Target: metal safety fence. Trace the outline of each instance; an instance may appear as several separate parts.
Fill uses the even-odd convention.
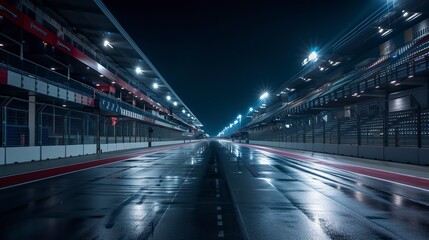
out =
[[[0,101],[1,107],[0,116],[2,125],[0,133],[1,143],[1,147],[47,146],[60,145],[94,144],[125,143],[157,141],[185,140],[190,138],[183,135],[184,132],[156,126],[132,119],[101,116],[93,113],[80,111],[58,106],[14,98],[0,96]]]

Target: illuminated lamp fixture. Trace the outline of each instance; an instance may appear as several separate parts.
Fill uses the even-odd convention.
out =
[[[136,69],[135,70],[137,74],[142,74],[143,73],[143,69],[142,71],[141,67],[136,67]]]
[[[105,47],[109,46],[110,48],[114,48],[113,47],[108,40],[106,40],[103,42],[103,46]]]

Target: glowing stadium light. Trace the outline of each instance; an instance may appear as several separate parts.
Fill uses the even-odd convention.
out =
[[[390,29],[388,29],[383,33],[381,35],[382,37],[386,36],[392,32],[394,30]]]
[[[241,119],[242,117],[242,115],[240,113],[237,117],[237,119]]]
[[[308,61],[315,61],[313,62],[317,61],[318,57],[318,54],[314,51],[312,51],[309,56],[308,59]]]
[[[421,13],[415,13],[413,14],[404,21],[408,21],[406,22],[411,21],[419,17],[420,15],[421,17]]]
[[[182,113],[186,113],[186,110],[184,109],[183,108]]]
[[[143,71],[140,67],[136,67],[135,71],[136,71],[137,74],[142,74],[143,72]]]
[[[268,98],[269,94],[268,92],[264,92],[262,95],[261,93],[260,100],[264,100],[264,99]]]
[[[187,116],[190,117],[190,114],[188,112]]]
[[[407,11],[403,10],[402,11],[402,15],[403,17],[407,17],[409,14]]]
[[[169,102],[171,100],[171,96],[169,95],[167,95],[166,98]]]
[[[307,64],[307,63],[313,61],[311,62],[316,62],[318,59],[318,55],[316,51],[312,51],[307,58],[303,60],[302,65],[303,66]]]
[[[253,107],[250,107],[249,110],[249,112],[253,112],[254,108],[253,110]]]
[[[235,120],[234,123],[235,126],[238,122],[238,120]]]
[[[108,40],[105,40],[103,43],[104,47],[110,46],[108,47],[112,48],[113,48],[113,47]]]
[[[233,126],[233,124],[230,124],[229,127],[232,128]]]
[[[174,103],[173,101],[173,105],[176,106],[179,104],[175,101]]]

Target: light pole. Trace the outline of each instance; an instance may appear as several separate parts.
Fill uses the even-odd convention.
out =
[[[240,133],[239,137],[239,141],[241,144],[242,134],[242,116],[240,113],[237,117],[237,120],[238,118],[240,124],[239,127],[240,128],[239,131],[240,129],[239,133]]]

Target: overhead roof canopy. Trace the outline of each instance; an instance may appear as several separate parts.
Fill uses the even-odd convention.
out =
[[[63,0],[35,0],[38,8],[40,8],[71,32],[76,35],[87,44],[91,46],[100,58],[95,60],[107,65],[107,69],[114,69],[114,73],[127,82],[134,86],[140,91],[167,109],[172,108],[175,115],[187,122],[191,122],[194,126],[201,127],[201,123],[175,92],[125,30],[106,7],[101,0],[87,1]],[[159,86],[157,89],[153,88],[154,82]],[[135,72],[137,67],[141,69],[140,73]],[[167,96],[171,96],[171,100],[167,100]],[[173,106],[175,101],[178,106]],[[104,58],[108,62],[103,62]]]

